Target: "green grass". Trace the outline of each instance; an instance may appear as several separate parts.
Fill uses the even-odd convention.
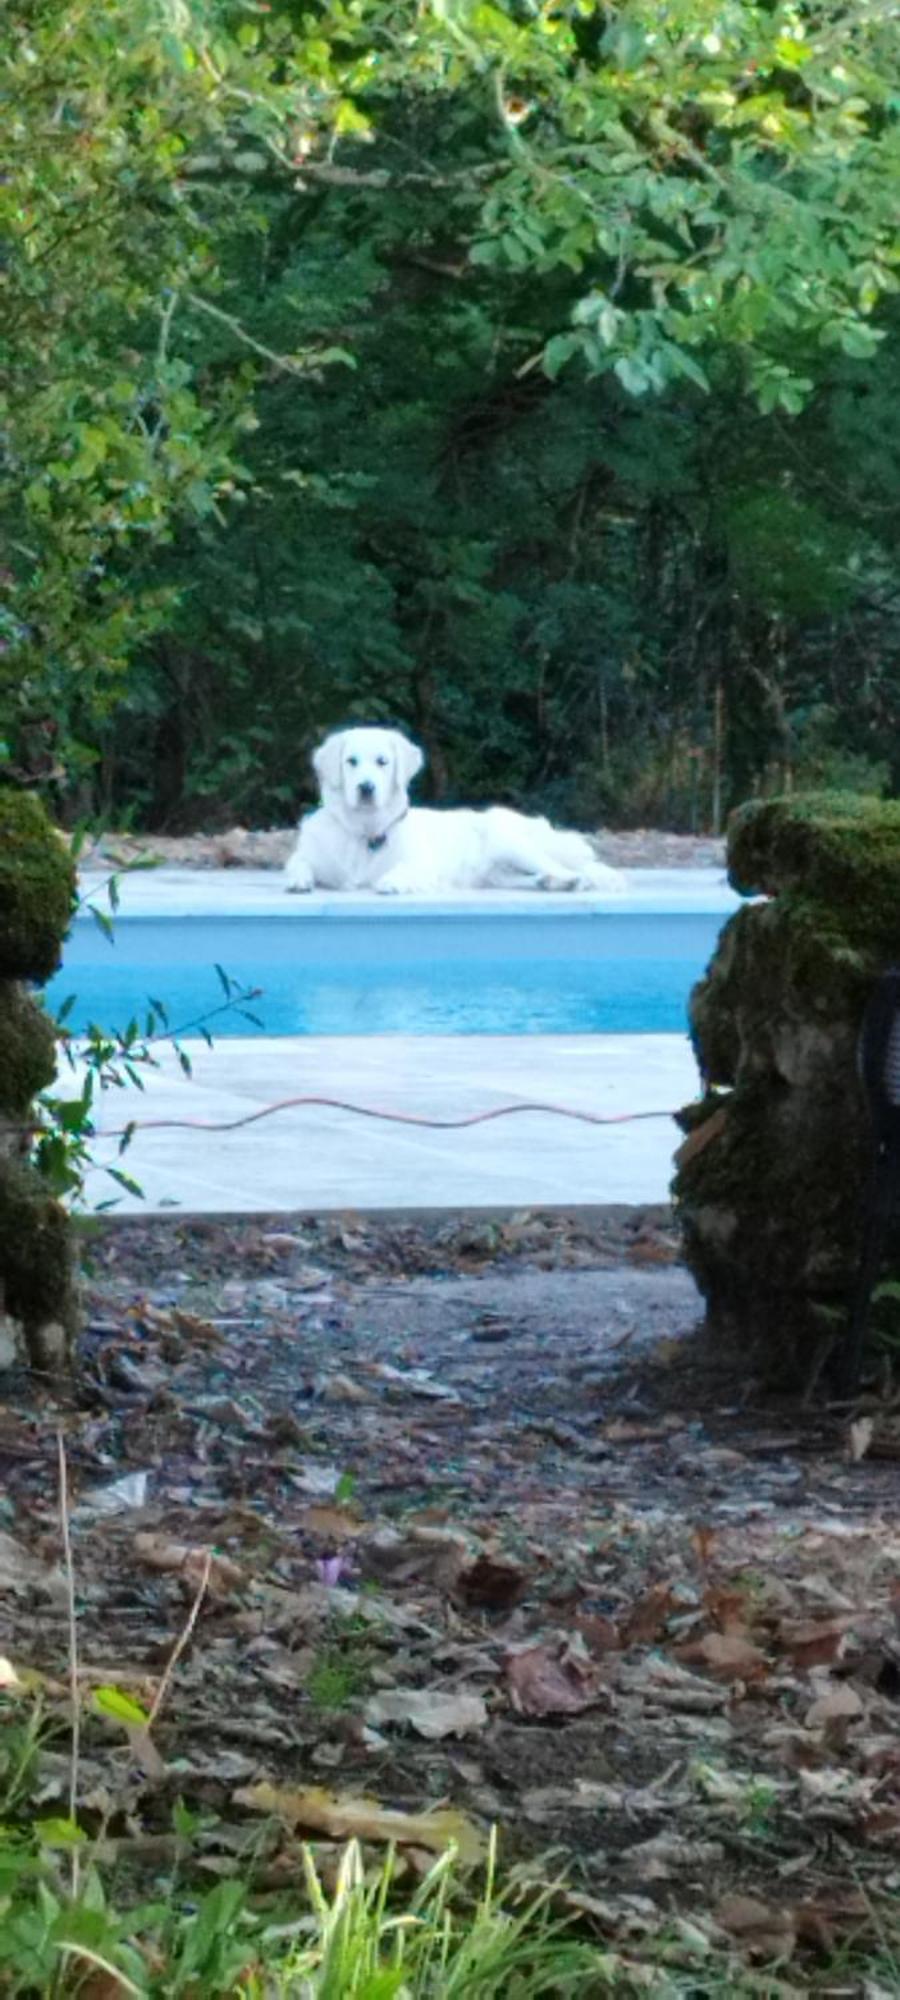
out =
[[[568,1927],[551,1917],[549,1891],[524,1899],[500,1893],[492,1849],[483,1890],[475,1902],[449,1851],[440,1857],[413,1893],[399,1898],[394,1857],[390,1854],[372,1876],[356,1842],[344,1848],[335,1884],[326,1891],[309,1848],[303,1850],[304,1877],[293,1909],[274,1918],[254,1911],[243,1882],[222,1880],[191,1905],[182,1886],[162,1900],[121,1912],[111,1906],[96,1868],[83,1869],[76,1896],[66,1892],[52,1855],[28,1842],[0,1841],[0,1993],[29,2000],[69,2000],[105,1976],[104,2000],[207,2000],[228,1994],[235,2000],[476,2000],[569,1999],[629,1990],[616,1980],[617,1958],[571,1935]]]

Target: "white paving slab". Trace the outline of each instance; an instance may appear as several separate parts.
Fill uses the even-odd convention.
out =
[[[197,1126],[228,1123],[284,1098],[309,1095],[346,1099],[364,1106],[443,1118],[533,1099],[599,1115],[674,1110],[694,1096],[698,1082],[689,1043],[680,1036],[602,1037],[318,1038],[234,1039],[194,1051],[194,1074],[187,1080],[168,1053],[142,1093],[118,1089],[102,1101],[98,1123],[107,1133],[136,1119],[139,1129],[121,1164],[141,1183],[146,1200],[123,1196],[122,1209],[157,1209],[174,1203],[191,1212],[258,1212],[659,1202],[667,1198],[673,1151],[680,1135],[669,1117],[601,1127],[529,1111],[456,1132],[387,1123],[325,1107],[292,1107],[231,1132],[208,1132]],[[88,1192],[92,1204],[113,1192],[105,1175],[95,1170]],[[116,1164],[116,1141],[100,1139],[97,1160]],[[145,1120],[179,1122],[148,1130]]]
[[[202,1128],[229,1123],[290,1096],[311,1095],[350,1100],[362,1105],[446,1119],[528,1099],[601,1115],[673,1110],[694,1097],[698,1079],[687,1038],[669,1035],[583,1036],[348,1037],[228,1038],[211,1050],[193,1044],[194,1076],[187,1080],[168,1051],[142,1093],[129,1089],[110,1093],[99,1108],[98,1127],[108,1134],[134,1120],[139,1129],[121,1164],[142,1184],[145,1201],[123,1195],[120,1208],[146,1211],[176,1205],[189,1212],[258,1212],[659,1202],[666,1200],[679,1133],[669,1117],[600,1127],[530,1111],[455,1132],[381,1122],[323,1106],[286,1109],[229,1133]],[[296,916],[297,923],[320,923],[366,912],[396,924],[464,906],[487,917],[500,909],[526,913],[535,923],[562,910],[598,916],[604,910],[728,915],[739,904],[720,869],[630,870],[625,900],[480,891],[433,899],[385,899],[370,893],[286,897],[278,871],[153,869],[121,877],[120,906],[123,916]],[[117,1140],[100,1138],[88,1198],[99,1202],[113,1190],[99,1165],[117,1162]],[[88,900],[105,904],[107,873],[85,872],[81,887]]]
[[[250,915],[256,916],[295,914],[298,922],[377,911],[394,920],[464,908],[483,913],[500,910],[526,912],[535,919],[562,911],[672,912],[729,914],[741,902],[729,886],[723,869],[710,867],[694,869],[633,869],[625,872],[627,896],[611,899],[592,894],[562,895],[520,891],[463,891],[435,898],[379,896],[376,892],[317,892],[311,896],[286,895],[279,870],[193,870],[165,868],[143,870],[118,877],[121,914],[128,916]],[[104,908],[110,871],[85,870],[81,879],[81,895]]]

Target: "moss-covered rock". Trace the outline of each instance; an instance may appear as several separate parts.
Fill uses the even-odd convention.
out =
[[[34,1097],[53,1080],[56,1067],[56,1046],[52,1022],[36,1000],[17,982],[0,980],[0,1108],[4,1114],[13,1118],[25,1115]]]
[[[738,893],[776,895],[789,889],[840,915],[843,930],[852,937],[897,927],[897,912],[900,907],[900,804],[846,794],[816,794],[800,797],[753,802],[738,810],[730,823],[728,847],[729,876]]]
[[[54,1028],[23,982],[45,980],[57,966],[74,903],[74,871],[69,855],[38,800],[0,790],[0,1321],[11,1326],[30,1364],[51,1372],[70,1359],[77,1328],[78,1311],[68,1214],[49,1193],[28,1158],[27,1126],[30,1106],[37,1093],[52,1081],[56,1069]]]
[[[770,801],[742,809],[729,828],[729,869],[735,885],[773,898],[744,907],[726,926],[707,974],[691,996],[691,1030],[706,1095],[681,1116],[687,1137],[678,1157],[674,1188],[689,1262],[706,1297],[710,1329],[790,1377],[808,1373],[818,1347],[837,1338],[847,1321],[858,1270],[871,1142],[857,1059],[860,1023],[874,980],[900,956],[900,808],[866,800],[815,798]],[[900,1266],[900,1219],[888,1249],[891,1262]]]
[[[70,1220],[62,1206],[47,1194],[40,1180],[25,1161],[0,1158],[0,1274],[2,1281],[0,1307],[19,1327],[25,1354],[32,1366],[53,1373],[69,1362],[77,1333],[79,1316]]]
[[[62,944],[71,918],[75,894],[75,869],[64,843],[53,828],[40,802],[30,795],[0,789],[0,979],[11,978],[41,981],[51,976],[59,964]]]

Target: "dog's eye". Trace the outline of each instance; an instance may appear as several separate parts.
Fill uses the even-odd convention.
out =
[[[378,756],[375,761],[378,766],[383,768],[387,766],[388,760],[386,756]]]
[[[354,755],[349,755],[347,758],[347,762],[350,767],[356,768],[358,764],[358,757]]]

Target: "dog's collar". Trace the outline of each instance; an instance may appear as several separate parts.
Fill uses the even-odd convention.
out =
[[[386,844],[390,834],[408,815],[409,808],[408,805],[393,823],[379,835],[367,838],[366,843],[367,850],[371,853],[375,853],[381,850]]]

